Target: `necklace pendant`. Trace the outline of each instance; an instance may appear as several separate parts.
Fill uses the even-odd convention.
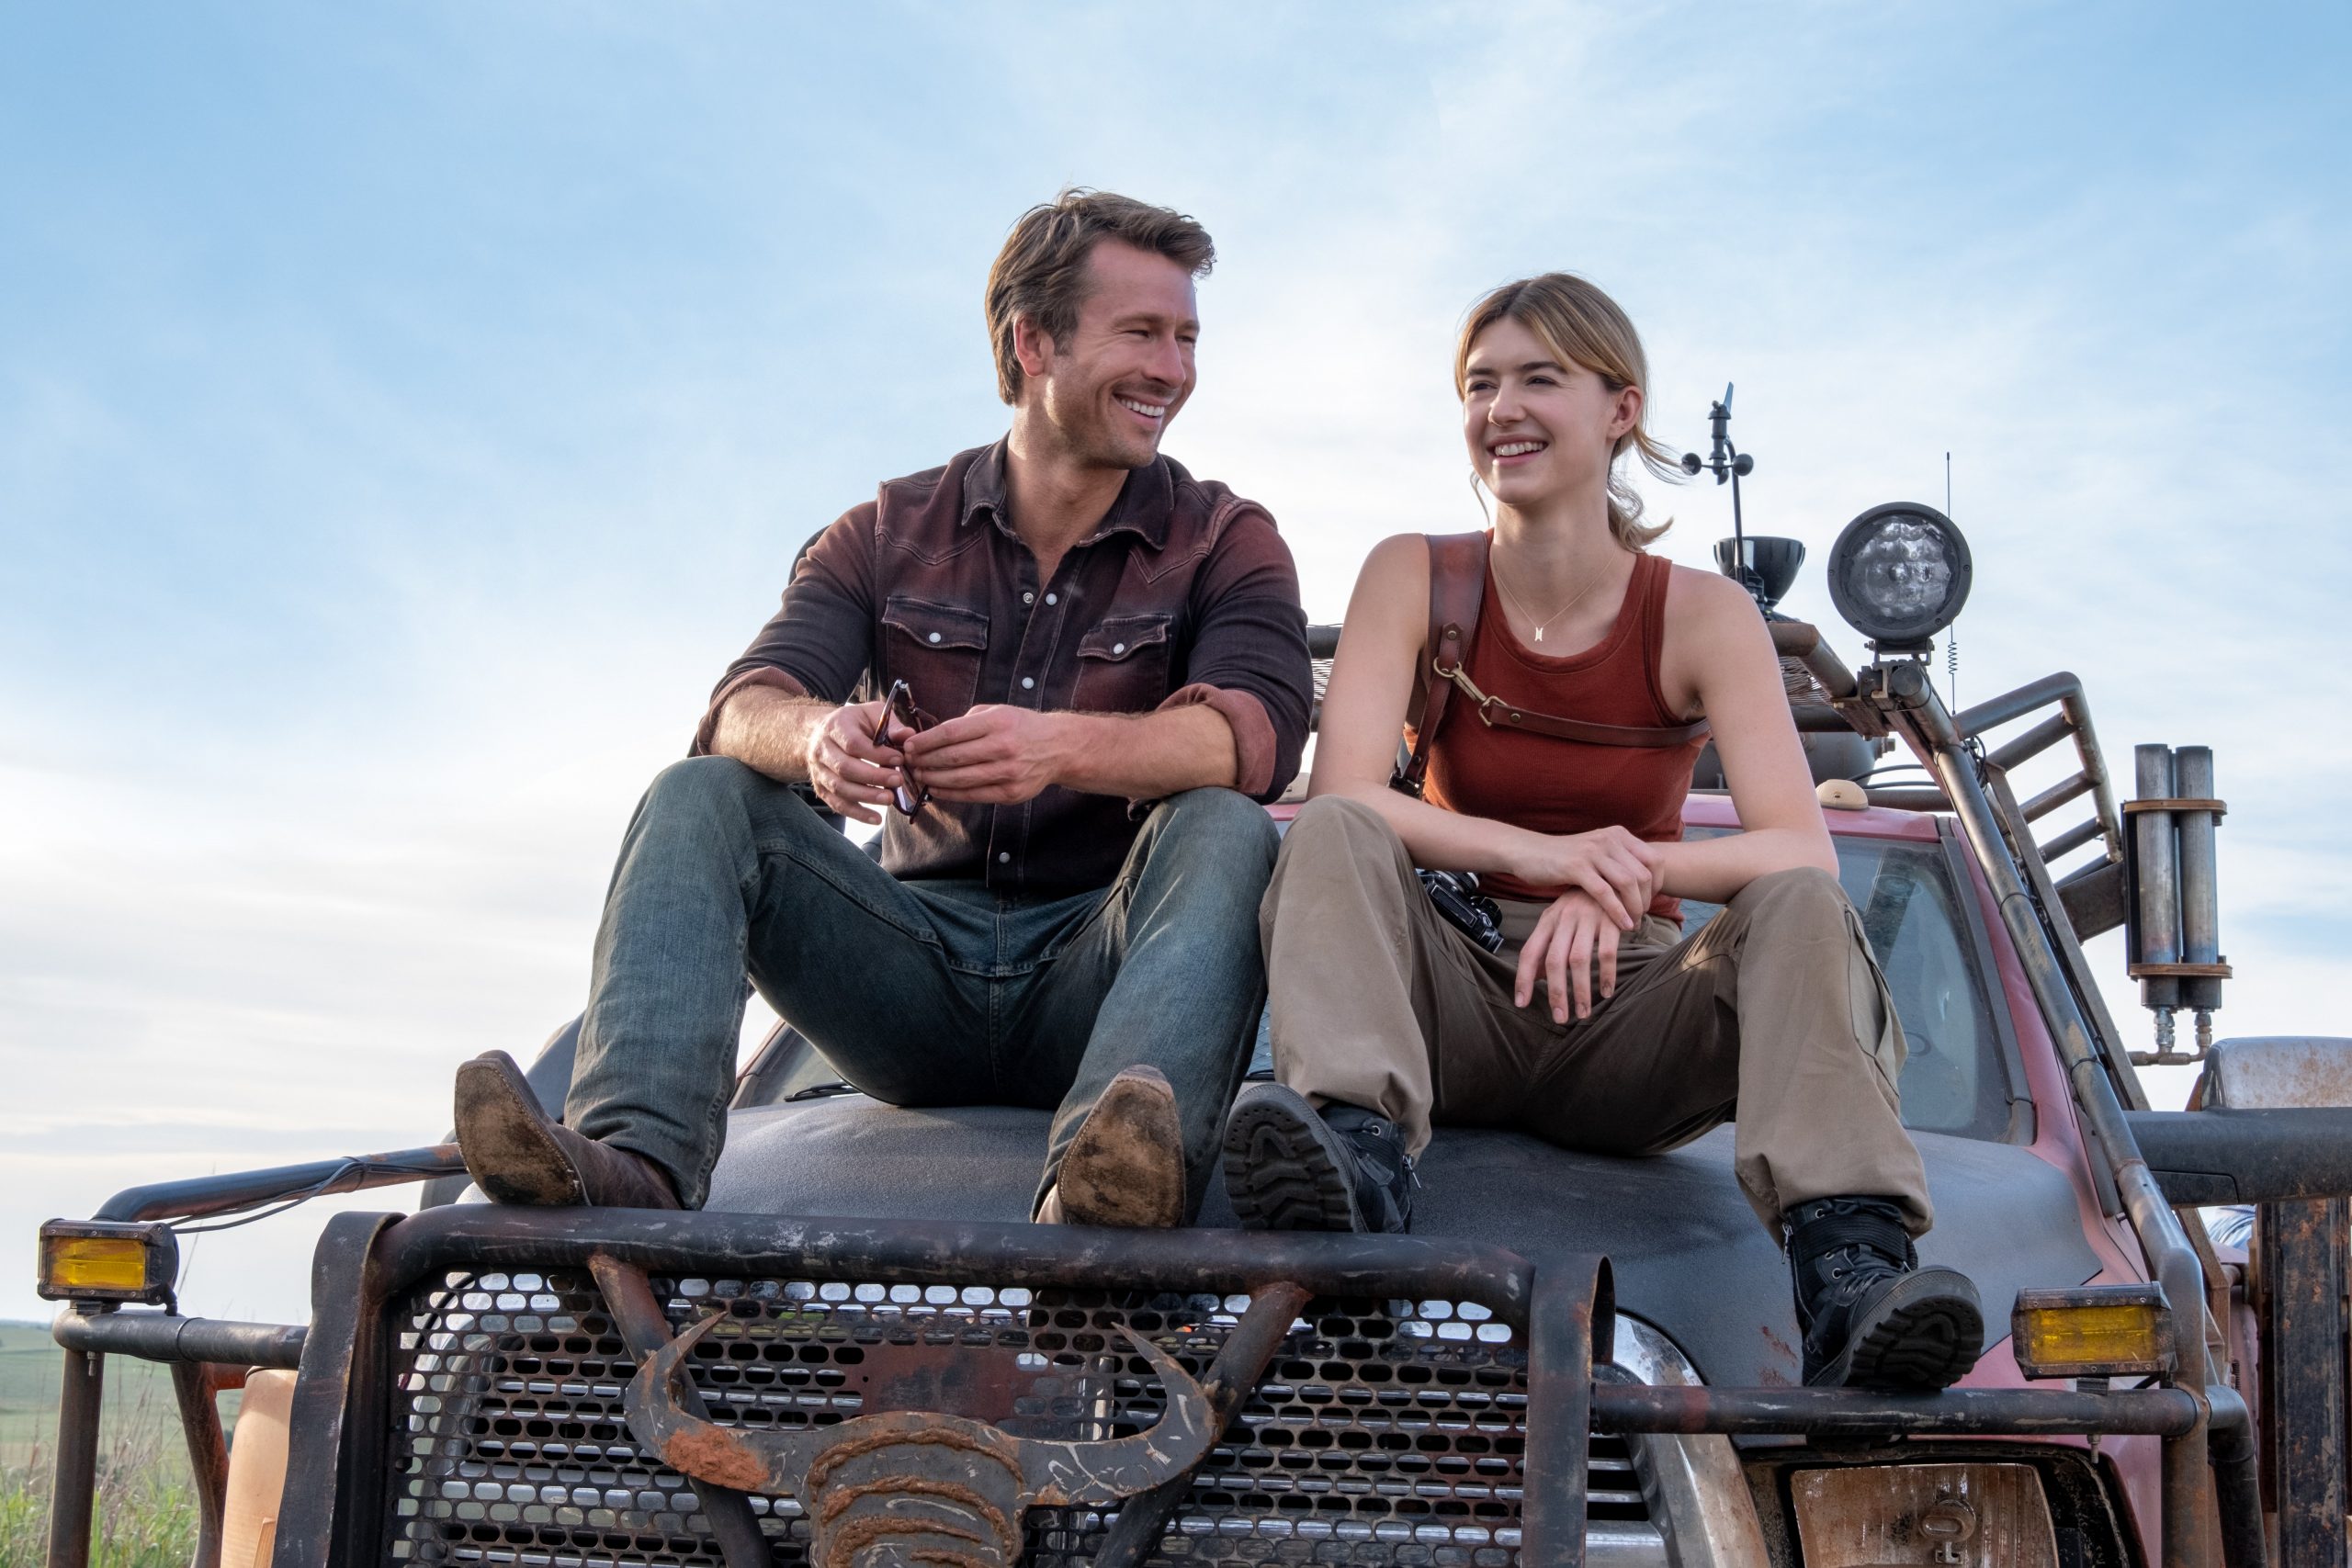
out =
[[[1534,640],[1539,643],[1544,640],[1544,628],[1539,626],[1535,632]]]

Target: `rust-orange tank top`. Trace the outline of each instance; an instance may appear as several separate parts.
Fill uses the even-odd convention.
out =
[[[1615,824],[1651,842],[1674,841],[1681,835],[1681,811],[1704,736],[1664,748],[1623,747],[1566,740],[1484,724],[1469,703],[1454,703],[1430,749],[1424,799],[1442,807],[1549,834],[1576,834]],[[1464,667],[1477,688],[1526,708],[1588,722],[1633,727],[1677,727],[1687,719],[1668,706],[1659,686],[1666,594],[1671,569],[1665,558],[1640,553],[1614,623],[1599,644],[1573,655],[1556,658],[1531,650],[1510,632],[1493,579],[1490,550],[1483,608]],[[1502,897],[1547,900],[1565,889],[1535,886],[1500,873],[1481,874],[1487,890]],[[1679,921],[1680,900],[1659,894],[1649,912]]]

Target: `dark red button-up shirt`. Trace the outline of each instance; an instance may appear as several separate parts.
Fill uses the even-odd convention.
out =
[[[1271,801],[1297,773],[1313,688],[1295,565],[1267,511],[1163,457],[1132,473],[1100,526],[1066,554],[1048,582],[1007,514],[1003,441],[928,471],[882,484],[876,501],[853,508],[814,540],[793,573],[779,610],[715,688],[693,749],[707,751],[721,705],[739,689],[761,683],[839,704],[905,679],[921,707],[943,721],[983,702],[1056,710],[1136,713],[1196,701],[1214,706],[1233,728],[1242,792]],[[1056,893],[1107,885],[1116,874],[1138,828],[1125,800],[1054,787],[1016,807],[932,803],[912,821],[887,809],[881,864],[898,877],[983,879],[1001,891]]]

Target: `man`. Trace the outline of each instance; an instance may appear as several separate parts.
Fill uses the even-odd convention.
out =
[[[1045,1222],[1173,1226],[1197,1209],[1263,998],[1256,920],[1277,842],[1263,809],[1297,771],[1312,682],[1294,565],[1265,511],[1159,455],[1160,437],[1194,387],[1195,283],[1215,259],[1209,236],[1190,218],[1108,193],[1069,191],[1016,223],[990,273],[985,299],[1010,434],[927,472],[887,483],[812,542],[772,619],[715,690],[690,758],[658,777],[628,832],[607,899],[564,1127],[541,1114],[511,1060],[495,1052],[459,1069],[458,1136],[476,1181],[496,1201],[697,1207],[720,1146],[742,1006],[742,975],[863,1090],[893,1104],[1012,1103],[1057,1107],[1033,1213]],[[843,818],[884,825],[878,864],[802,798],[801,789]]]

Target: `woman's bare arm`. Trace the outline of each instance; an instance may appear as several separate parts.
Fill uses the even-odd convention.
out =
[[[1743,831],[1714,839],[1662,845],[1664,889],[1673,895],[1723,903],[1758,876],[1806,865],[1836,873],[1837,860],[1790,709],[1769,630],[1749,594],[1731,579],[1678,567],[1668,588],[1661,686],[1669,697],[1686,693],[1712,725],[1713,738]]]

